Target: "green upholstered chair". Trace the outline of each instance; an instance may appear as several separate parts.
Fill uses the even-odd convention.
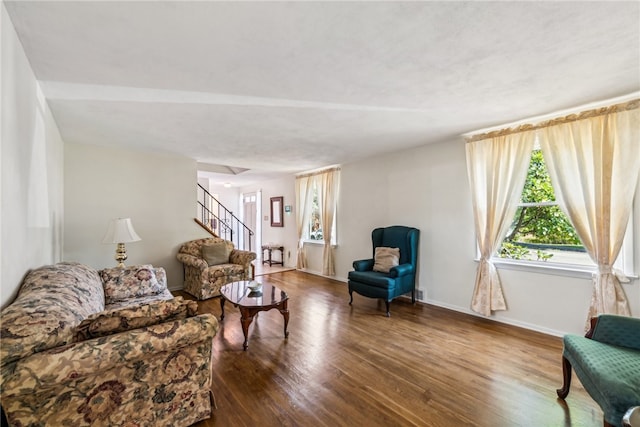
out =
[[[348,272],[348,286],[350,297],[350,305],[353,301],[353,291],[366,297],[382,299],[386,305],[386,316],[390,317],[390,301],[399,296],[411,292],[412,302],[415,302],[415,283],[419,233],[419,229],[403,226],[392,226],[383,228],[377,228],[372,231],[373,258],[354,261],[353,265],[354,271]],[[399,256],[398,265],[391,268],[388,272],[374,271],[376,248],[380,247],[393,248],[399,248]]]
[[[640,318],[603,314],[592,320],[595,324],[586,336],[568,335],[564,336],[563,365],[564,384],[562,388],[557,390],[558,396],[563,399],[569,394],[572,367],[588,393],[604,411],[604,426],[621,426],[624,414],[632,407],[640,405]]]

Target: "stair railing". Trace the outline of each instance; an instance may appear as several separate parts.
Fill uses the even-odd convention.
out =
[[[213,234],[226,240],[232,241],[237,249],[251,251],[252,237],[255,233],[248,227],[236,216],[222,204],[201,185],[197,184],[198,189],[197,204],[198,215],[196,219]]]

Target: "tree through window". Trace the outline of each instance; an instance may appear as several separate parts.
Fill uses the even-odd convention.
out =
[[[321,224],[320,219],[320,210],[318,198],[318,189],[314,182],[312,191],[313,197],[312,196],[311,214],[309,223],[309,227],[308,234],[310,240],[323,240],[323,236]]]
[[[541,149],[534,149],[532,153],[525,184],[522,193],[519,205],[510,228],[498,252],[499,257],[521,260],[559,262],[560,263],[593,265],[574,228],[555,200],[554,191]]]

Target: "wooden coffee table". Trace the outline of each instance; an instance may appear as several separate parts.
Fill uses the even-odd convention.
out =
[[[220,320],[223,321],[225,316],[224,305],[227,300],[239,308],[241,315],[241,322],[245,340],[244,339],[243,347],[246,352],[248,346],[248,329],[256,314],[261,311],[267,311],[273,309],[278,309],[284,318],[284,337],[288,338],[288,330],[289,313],[287,305],[288,296],[285,292],[270,284],[264,283],[260,292],[253,292],[248,287],[250,281],[244,280],[230,283],[223,286],[220,290],[222,296],[220,300],[221,310],[221,315]]]

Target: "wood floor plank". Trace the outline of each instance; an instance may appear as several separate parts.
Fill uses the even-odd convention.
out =
[[[346,284],[297,271],[288,271],[258,277],[260,281],[271,283],[289,293],[289,338],[283,337],[283,318],[277,310],[259,313],[249,329],[249,349],[242,351],[243,338],[239,312],[227,304],[225,319],[214,341],[213,386],[217,407],[212,418],[198,423],[197,427],[230,426],[428,426],[563,426],[598,427],[602,425],[602,411],[588,395],[575,376],[567,402],[557,399],[555,391],[562,383],[561,355],[562,343],[559,338],[420,303],[413,305],[406,298],[392,301],[390,318],[384,317],[384,303],[356,295],[350,307]],[[221,315],[218,298],[199,302],[199,311]]]

